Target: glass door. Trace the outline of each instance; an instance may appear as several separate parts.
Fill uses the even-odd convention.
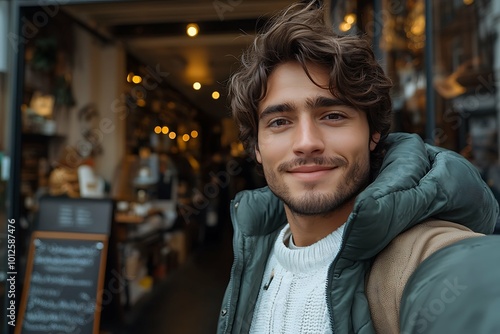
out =
[[[498,87],[500,68],[500,44],[498,19],[500,15],[500,6],[497,1],[487,0],[438,0],[430,2],[432,8],[433,42],[433,80],[435,92],[436,127],[435,138],[439,145],[458,151],[475,165],[498,199],[500,199],[499,134],[500,96]]]
[[[17,319],[17,313],[20,297],[18,289],[20,286],[18,273],[22,272],[18,254],[22,252],[21,246],[18,241],[19,223],[15,216],[17,204],[12,195],[16,192],[16,184],[17,176],[11,162],[16,161],[17,139],[19,121],[13,112],[15,95],[14,90],[17,75],[16,70],[18,40],[20,34],[16,34],[18,25],[14,18],[18,16],[16,2],[0,0],[0,302],[1,306],[0,317],[0,333],[13,333]]]
[[[7,156],[8,146],[9,142],[8,137],[8,132],[7,99],[7,45],[7,39],[6,39],[8,27],[8,14],[9,6],[7,1],[0,1],[0,298],[2,311],[0,311],[0,332],[6,332],[7,320],[5,312],[7,304],[7,296],[9,288],[7,284],[7,216],[6,211],[8,179],[7,172],[7,167],[9,160]]]

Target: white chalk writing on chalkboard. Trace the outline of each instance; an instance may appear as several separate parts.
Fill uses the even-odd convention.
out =
[[[92,280],[86,279],[75,279],[69,276],[65,275],[58,276],[56,275],[47,275],[41,274],[35,271],[33,271],[31,282],[41,284],[50,284],[66,286],[81,287],[92,287]]]
[[[49,256],[40,256],[35,259],[35,264],[43,265],[64,266],[69,266],[73,265],[74,266],[89,267],[94,264],[94,260],[90,258],[63,257],[53,257]]]
[[[91,226],[93,222],[92,219],[92,214],[89,210],[82,208],[77,208],[76,211],[76,225],[83,226]]]
[[[93,313],[94,311],[95,300],[89,301],[84,301],[80,302],[73,300],[63,300],[65,299],[51,300],[46,299],[42,298],[34,297],[29,300],[28,304],[28,308],[41,307],[45,309],[52,310],[58,310],[63,309],[69,311],[73,311],[87,313]]]
[[[66,205],[61,205],[59,211],[59,224],[66,227],[74,225],[73,224],[73,210],[72,206]]]
[[[44,323],[49,323],[54,322],[66,324],[71,325],[80,325],[85,324],[86,318],[82,315],[72,313],[58,310],[57,312],[43,311],[37,311],[31,312],[26,316],[26,320],[35,322]]]
[[[30,290],[31,295],[38,296],[36,295],[41,296],[58,297],[61,295],[61,291],[59,289],[41,288],[37,286],[32,286]]]
[[[36,332],[42,332],[51,333],[54,331],[61,333],[75,333],[75,332],[77,328],[75,325],[66,326],[68,325],[58,324],[59,323],[39,324],[41,323],[31,324],[30,322],[26,321],[23,326],[24,329],[30,330]]]
[[[41,243],[39,247],[45,247],[47,252],[48,252],[52,255],[56,255],[77,256],[79,257],[84,256],[94,256],[99,253],[98,249],[95,245],[89,246],[81,246],[77,247],[69,246],[63,246],[53,243]]]

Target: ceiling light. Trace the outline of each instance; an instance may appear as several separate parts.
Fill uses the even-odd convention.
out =
[[[191,131],[191,137],[193,138],[197,138],[198,136],[198,132],[196,130],[192,130],[194,131]]]
[[[344,21],[349,24],[352,25],[356,20],[356,15],[352,13],[345,15]]]
[[[167,126],[163,126],[161,129],[161,131],[163,134],[167,134],[169,132],[169,128]]]
[[[169,135],[170,140],[171,139],[175,139],[176,137],[176,133],[174,132],[170,132]]]
[[[142,78],[138,75],[133,75],[132,79],[132,83],[133,82],[136,84],[138,84],[142,82]]]
[[[182,140],[185,142],[189,141],[190,137],[188,134],[184,134],[182,137]]]
[[[215,100],[216,100],[220,97],[220,93],[218,91],[214,91],[212,94],[212,98]]]
[[[346,22],[342,22],[339,27],[341,31],[345,32],[351,29],[351,24],[350,24]]]
[[[199,29],[198,25],[194,23],[191,23],[187,25],[187,27],[186,32],[188,36],[193,37],[197,35],[199,31]]]
[[[157,125],[154,129],[154,131],[156,134],[160,134],[162,130],[162,127],[158,126]]]
[[[196,91],[197,90],[201,89],[201,84],[199,82],[195,82],[193,85],[193,87]]]

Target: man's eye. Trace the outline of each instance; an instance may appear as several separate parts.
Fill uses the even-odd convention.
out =
[[[327,115],[323,118],[330,120],[341,120],[345,118],[342,114],[336,113],[332,113]]]
[[[287,125],[289,122],[287,120],[283,119],[277,119],[273,121],[268,125],[271,127],[277,127]]]

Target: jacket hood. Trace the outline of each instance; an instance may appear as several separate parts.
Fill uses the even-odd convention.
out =
[[[425,144],[418,135],[402,134],[391,134],[387,139],[388,148],[378,176],[357,198],[352,212],[350,216],[344,237],[348,240],[343,255],[352,260],[361,260],[373,257],[389,244],[398,234],[427,219],[432,218],[447,220],[461,224],[476,232],[487,234],[492,233],[499,211],[498,203],[475,167],[459,154],[451,151]]]
[[[379,172],[375,180],[357,196],[353,210],[348,219],[344,235],[345,244],[341,252],[343,258],[350,260],[364,260],[374,257],[396,236],[407,229],[429,218],[448,220],[465,226],[476,232],[487,234],[492,232],[499,213],[498,203],[474,166],[457,153],[425,144],[418,135],[398,133],[387,136],[387,152]],[[282,202],[266,186],[265,188],[239,193],[234,200],[235,204],[240,206],[232,221],[244,235],[259,235],[271,233],[287,222]]]

